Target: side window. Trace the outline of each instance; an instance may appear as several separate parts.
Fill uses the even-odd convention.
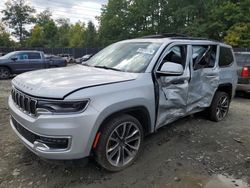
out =
[[[216,52],[217,46],[215,45],[197,45],[192,47],[192,55],[194,70],[196,70],[204,68],[212,68],[215,66],[216,56]]]
[[[233,57],[231,49],[226,47],[220,47],[220,51],[219,62],[219,66],[221,67],[230,65],[234,60]]]
[[[176,63],[182,65],[184,70],[185,68],[186,62],[187,50],[187,46],[185,45],[180,45],[172,47],[164,58],[162,64],[168,62]]]
[[[32,59],[30,60],[35,59],[41,59],[41,57],[40,53],[34,52],[29,52],[28,55],[28,59]]]
[[[28,54],[26,53],[19,53],[16,55],[18,61],[19,60],[24,60],[28,59]]]

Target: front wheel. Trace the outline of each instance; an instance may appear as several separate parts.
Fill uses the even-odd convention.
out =
[[[223,92],[216,92],[213,99],[212,103],[209,109],[209,115],[211,120],[217,122],[223,120],[227,115],[229,110],[230,100],[229,95],[227,93]]]
[[[8,79],[10,77],[10,73],[9,69],[4,67],[0,67],[0,79]]]
[[[124,114],[125,115],[118,116],[112,119],[104,125],[103,129],[101,130],[101,134],[99,142],[95,150],[96,161],[104,168],[109,171],[119,171],[124,169],[129,166],[135,161],[138,156],[140,152],[143,140],[143,131],[142,126],[138,120],[132,116]]]

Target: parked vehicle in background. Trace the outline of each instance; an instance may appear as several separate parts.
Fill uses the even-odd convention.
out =
[[[8,101],[11,117],[11,126],[26,147],[39,156],[50,159],[77,159],[90,156],[94,156],[97,162],[104,168],[111,171],[119,171],[131,165],[137,158],[142,148],[144,136],[156,132],[159,128],[187,115],[206,110],[210,120],[217,122],[223,120],[228,114],[231,100],[234,95],[237,82],[237,69],[231,46],[225,44],[206,39],[159,35],[123,41],[111,45],[96,54],[84,64],[59,69],[55,72],[51,70],[31,72],[17,76],[12,81],[12,91]],[[32,83],[29,78],[33,78]]]
[[[250,52],[235,52],[236,61],[238,66],[238,78],[237,91],[242,92],[245,94],[249,95],[250,93]]]
[[[75,63],[80,64],[84,62],[85,62],[91,58],[94,54],[87,54],[85,55],[80,58],[75,59]]]
[[[66,60],[67,63],[74,63],[75,61],[74,57],[70,54],[59,54],[57,55],[61,57],[65,60]]]
[[[51,54],[45,54],[45,59],[48,60],[49,64],[50,69],[51,68],[56,67],[62,67],[67,66],[67,61],[62,58],[62,57]]]
[[[1,57],[0,58],[0,79],[8,79],[11,75],[18,74],[25,72],[30,71],[55,67],[62,67],[66,66],[66,64],[65,60],[61,59],[62,60],[47,59],[42,51],[13,51]]]

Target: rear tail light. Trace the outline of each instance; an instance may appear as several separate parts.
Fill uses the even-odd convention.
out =
[[[241,75],[244,79],[245,78],[249,76],[249,71],[248,67],[243,67]]]

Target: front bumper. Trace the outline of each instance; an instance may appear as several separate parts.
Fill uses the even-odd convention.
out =
[[[237,91],[241,91],[245,92],[250,93],[250,84],[237,84],[237,88],[236,89]]]
[[[26,147],[39,156],[49,159],[65,160],[70,159],[76,159],[83,158],[89,156],[94,138],[96,133],[95,125],[97,118],[97,112],[90,104],[88,107],[83,113],[76,114],[62,115],[40,115],[37,117],[33,117],[26,114],[19,109],[14,103],[10,96],[8,102],[11,116],[10,123],[14,131],[19,138]],[[62,139],[67,141],[67,147],[63,148],[52,148],[43,143],[43,139],[49,139],[55,141]],[[34,136],[32,139],[28,137],[23,133],[27,133]]]

